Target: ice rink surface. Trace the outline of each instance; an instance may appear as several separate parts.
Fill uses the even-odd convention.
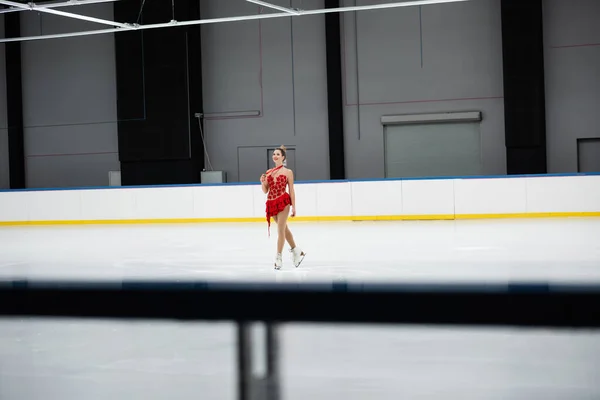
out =
[[[385,222],[290,223],[297,242],[308,254],[300,268],[292,268],[286,246],[283,271],[273,271],[277,227],[268,238],[266,223],[226,224],[0,227],[0,278],[79,279],[101,280],[154,279],[296,282],[469,282],[498,283],[533,280],[551,282],[600,282],[600,218],[561,219]],[[600,332],[578,331],[418,327],[347,326],[292,324],[281,327],[283,399],[376,399],[599,399],[600,393]],[[224,399],[235,399],[235,325],[227,323],[175,323],[13,319],[0,321],[0,399]]]

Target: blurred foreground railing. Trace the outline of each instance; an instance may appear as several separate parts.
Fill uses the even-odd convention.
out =
[[[454,284],[431,285],[367,284],[357,283],[297,284],[185,282],[45,282],[23,281],[0,282],[0,316],[176,320],[235,321],[238,325],[238,363],[239,399],[279,399],[279,375],[277,359],[277,324],[288,322],[366,323],[491,326],[507,326],[537,328],[600,328],[600,286],[535,283],[458,285]],[[253,320],[267,323],[267,375],[261,379],[252,377],[249,325]]]

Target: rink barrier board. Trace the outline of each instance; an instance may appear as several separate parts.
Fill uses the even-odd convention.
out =
[[[348,181],[302,182],[297,185],[296,197],[300,207],[298,216],[289,221],[323,221],[432,220],[565,217],[600,217],[600,173],[553,176],[493,177],[403,179]],[[223,184],[219,185],[178,185],[141,187],[120,187],[115,190],[66,188],[62,190],[17,190],[0,192],[0,225],[57,225],[112,224],[266,222],[264,214],[265,195],[257,184]]]
[[[418,216],[414,215],[400,216],[352,216],[342,217],[338,216],[334,217],[301,217],[289,218],[289,223],[298,222],[350,222],[373,221],[431,221],[452,220],[501,219],[546,218],[567,218],[600,217],[600,212],[577,212],[571,213],[564,212],[560,213],[533,213],[511,214],[484,214],[462,215],[428,215]],[[136,220],[56,220],[34,221],[0,221],[0,226],[47,226],[70,225],[126,225],[149,224],[196,224],[219,223],[251,223],[266,222],[266,218],[217,218],[195,219],[158,219]]]
[[[406,181],[450,180],[510,179],[531,178],[540,178],[573,177],[596,176],[600,176],[600,172],[588,172],[586,173],[559,173],[537,174],[490,175],[445,176],[412,177],[398,178],[375,178],[353,179],[325,180],[296,180],[295,185],[322,183],[341,183],[364,182],[383,182]],[[257,182],[227,182],[223,183],[212,183],[172,184],[143,185],[129,186],[90,186],[68,187],[31,188],[11,189],[0,189],[0,193],[7,192],[28,192],[61,191],[96,190],[112,190],[135,189],[193,187],[209,187],[214,186],[218,187],[231,186],[256,186]]]

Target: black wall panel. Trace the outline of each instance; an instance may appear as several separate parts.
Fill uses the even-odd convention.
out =
[[[501,0],[502,24],[505,124],[505,139],[507,154],[507,170],[508,174],[546,173],[546,143],[543,30],[542,0]]]
[[[5,46],[6,82],[8,141],[10,189],[19,189],[26,188],[25,162],[24,141],[23,110],[22,81],[21,68],[21,42],[7,42]],[[4,14],[5,22],[5,38],[20,37],[20,19],[21,13],[15,12]]]
[[[342,17],[341,13],[325,13],[326,42],[327,89],[328,97],[329,144],[330,172],[330,179],[345,179],[344,131],[343,104],[341,44],[340,19]],[[340,7],[340,0],[325,0],[325,8],[336,8]]]
[[[121,163],[122,181],[123,185],[178,183],[192,183],[200,181],[200,173],[203,163],[203,152],[198,122],[194,115],[202,112],[202,81],[200,37],[200,25],[147,29],[115,34],[117,74],[119,156]],[[180,21],[200,19],[200,9],[198,0],[180,0],[174,4],[175,15],[173,15],[173,2],[164,0],[142,1],[124,0],[114,3],[115,17],[120,22],[137,22],[143,25],[168,22],[172,19]]]

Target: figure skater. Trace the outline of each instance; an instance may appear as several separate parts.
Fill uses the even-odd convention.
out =
[[[266,217],[270,235],[270,221],[271,216],[277,224],[278,230],[277,252],[274,265],[277,270],[281,269],[282,265],[282,253],[284,244],[286,239],[290,246],[292,255],[292,261],[295,267],[299,266],[306,254],[296,246],[293,236],[287,224],[288,217],[291,209],[291,216],[295,218],[296,212],[296,208],[293,171],[284,166],[286,158],[286,148],[282,146],[274,150],[272,158],[276,166],[260,176],[260,180],[263,192],[267,194],[266,209]],[[289,193],[285,191],[287,185],[289,188]]]

